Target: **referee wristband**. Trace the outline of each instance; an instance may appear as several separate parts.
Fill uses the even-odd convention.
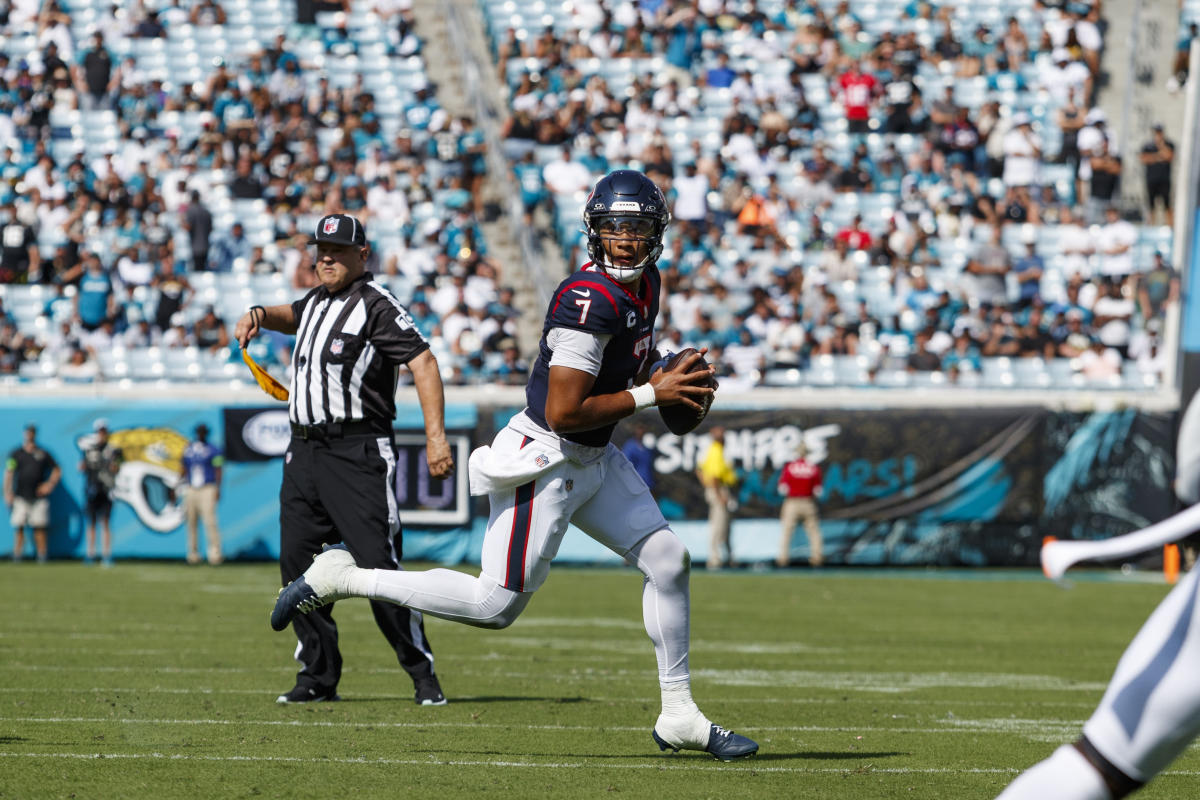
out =
[[[651,407],[656,406],[656,394],[653,385],[648,382],[646,383],[626,390],[633,398],[635,402],[635,412]]]
[[[265,308],[261,305],[251,305],[248,310],[252,318],[252,323],[260,327],[266,316]],[[257,318],[254,313],[256,311],[260,312],[260,314]]]

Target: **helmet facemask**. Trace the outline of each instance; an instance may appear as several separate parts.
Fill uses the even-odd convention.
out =
[[[608,275],[618,282],[627,283],[637,280],[647,265],[654,263],[662,252],[663,224],[659,218],[647,215],[618,213],[590,216],[586,222],[587,243],[589,256],[593,262],[602,267]]]

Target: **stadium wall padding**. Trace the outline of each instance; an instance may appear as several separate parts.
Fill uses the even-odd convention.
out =
[[[654,453],[654,492],[668,520],[699,562],[708,556],[706,508],[694,470],[714,424],[727,428],[727,452],[741,478],[732,537],[735,562],[773,561],[779,540],[777,477],[802,440],[826,475],[821,514],[827,561],[837,565],[1034,565],[1042,537],[1102,538],[1134,530],[1173,514],[1174,432],[1177,415],[1137,411],[1062,412],[1033,408],[754,410],[713,412],[700,432],[679,437],[667,432],[654,412],[638,418],[648,426],[643,441]],[[179,502],[169,491],[181,452],[197,423],[207,423],[213,440],[239,459],[226,462],[219,513],[226,556],[233,559],[272,559],[278,556],[278,493],[288,433],[282,406],[219,406],[192,401],[49,399],[0,401],[0,444],[6,453],[19,445],[24,424],[37,424],[39,441],[62,466],[63,480],[52,496],[51,556],[78,559],[84,550],[83,480],[78,468],[81,447],[99,416],[108,420],[113,440],[126,451],[112,518],[115,558],[183,559],[187,552]],[[405,559],[477,564],[487,512],[486,499],[465,497],[465,452],[489,438],[518,409],[452,404],[447,406],[447,427],[459,444],[459,481],[447,486],[410,474],[403,510]],[[620,559],[572,527],[558,553],[559,561],[620,564]],[[401,406],[395,426],[418,444],[423,426],[419,406]],[[6,513],[0,521],[0,554],[11,554],[14,533]],[[791,548],[795,559],[807,556],[806,536],[797,529]],[[424,456],[414,443],[408,457],[415,473]],[[613,440],[620,446],[633,432],[626,422]]]

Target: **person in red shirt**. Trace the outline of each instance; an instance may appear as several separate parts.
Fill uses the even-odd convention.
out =
[[[848,70],[839,77],[837,82],[841,92],[841,98],[848,124],[848,133],[864,134],[869,132],[870,108],[879,90],[879,84],[875,77],[861,71],[858,62],[851,62]]]
[[[863,219],[860,214],[855,216],[850,227],[840,230],[836,235],[835,239],[846,241],[851,250],[868,250],[872,248],[873,240],[870,232],[863,227]]]
[[[822,473],[820,467],[806,459],[807,449],[802,442],[797,448],[797,457],[783,468],[778,487],[779,493],[784,496],[780,517],[782,529],[779,554],[776,562],[779,567],[789,567],[792,536],[798,521],[803,520],[810,547],[809,565],[816,567],[823,565],[823,544],[816,501],[822,494]]]

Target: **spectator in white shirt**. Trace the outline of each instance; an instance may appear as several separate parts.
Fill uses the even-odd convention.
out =
[[[1083,351],[1079,356],[1080,370],[1083,375],[1092,380],[1098,380],[1112,378],[1120,375],[1122,360],[1120,353],[1114,349],[1106,347],[1100,340],[1094,340],[1088,349]]]
[[[685,335],[697,327],[700,312],[703,304],[703,299],[692,282],[688,280],[680,290],[669,292],[667,300],[671,324]]]
[[[1057,105],[1065,104],[1073,92],[1081,92],[1080,96],[1087,98],[1091,96],[1092,78],[1090,71],[1082,62],[1072,60],[1069,51],[1065,48],[1055,48],[1048,63],[1044,62],[1040,65],[1036,82],[1038,88],[1045,89]]]
[[[1109,279],[1102,294],[1097,297],[1092,306],[1093,317],[1092,326],[1097,333],[1097,338],[1106,346],[1114,349],[1123,355],[1128,352],[1131,333],[1130,323],[1135,311],[1135,305],[1131,292],[1126,292],[1122,281],[1115,279]]]
[[[372,215],[383,220],[388,220],[387,225],[401,226],[409,221],[410,215],[409,205],[404,193],[394,187],[392,176],[389,172],[384,172],[379,175],[378,181],[368,189],[366,197],[367,206],[371,211]]]
[[[1099,271],[1101,275],[1120,277],[1127,276],[1135,271],[1133,251],[1138,235],[1136,228],[1129,222],[1120,218],[1119,210],[1114,206],[1109,206],[1105,212],[1106,222],[1101,226],[1096,239],[1096,249],[1100,256]]]
[[[1086,278],[1091,276],[1093,271],[1089,260],[1094,251],[1094,240],[1087,228],[1080,224],[1070,206],[1063,206],[1059,224],[1059,242],[1058,249],[1063,259],[1062,268],[1065,278],[1078,274]]]
[[[548,163],[543,168],[543,177],[548,187],[556,194],[569,196],[577,192],[586,191],[590,188],[592,181],[591,173],[585,165],[572,159],[571,148],[565,145],[560,152],[559,158]]]
[[[1004,164],[1002,179],[1007,186],[1030,186],[1038,183],[1041,148],[1041,139],[1032,129],[1032,121],[1028,114],[1020,112],[1013,116],[1013,127],[1003,138]]]
[[[746,327],[740,328],[738,342],[728,344],[724,350],[724,362],[730,365],[736,378],[749,380],[753,383],[760,383],[765,363],[765,355],[764,348],[759,344],[755,342],[752,334]]]
[[[708,179],[704,175],[699,175],[694,161],[689,161],[685,166],[685,175],[674,178],[674,187],[676,194],[673,215],[676,220],[702,225],[706,219],[708,211],[707,194],[709,187]]]

